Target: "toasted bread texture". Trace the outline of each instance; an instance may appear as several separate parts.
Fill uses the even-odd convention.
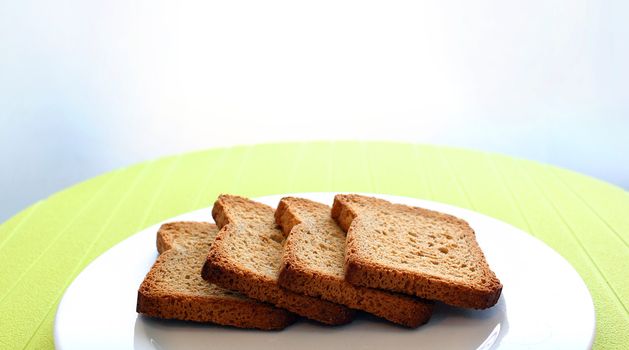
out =
[[[305,317],[330,325],[344,324],[352,320],[354,312],[348,308],[331,302],[297,293],[281,288],[278,284],[279,271],[285,238],[281,230],[277,228],[274,218],[274,209],[268,206],[242,197],[230,195],[220,195],[214,205],[212,214],[220,230],[203,267],[203,278],[222,287],[240,292],[252,298],[273,304]]]
[[[137,312],[152,317],[200,322],[206,322],[243,328],[254,328],[266,330],[276,330],[283,329],[294,321],[296,316],[285,310],[246,297],[236,292],[230,291],[209,283],[201,278],[201,269],[211,245],[218,231],[217,225],[201,222],[175,222],[162,225],[157,234],[157,245],[160,255],[139,288],[137,304]]]
[[[288,236],[284,248],[279,278],[279,285],[294,291],[345,305],[351,308],[365,311],[384,318],[395,323],[409,327],[416,327],[427,322],[432,314],[432,303],[428,303],[413,297],[371,288],[355,286],[347,282],[344,277],[345,234],[330,216],[330,206],[305,199],[290,197],[286,197],[281,200],[275,213],[276,222]]]
[[[347,241],[345,261],[345,276],[347,281],[355,285],[384,289],[413,295],[432,300],[438,300],[450,305],[469,308],[482,309],[495,305],[499,298],[502,290],[502,285],[488,264],[476,240],[474,231],[464,220],[445,214],[425,209],[396,204],[380,199],[358,195],[336,195],[333,206],[332,216],[347,234]]]

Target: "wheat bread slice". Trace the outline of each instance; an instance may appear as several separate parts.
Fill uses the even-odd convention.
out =
[[[332,216],[347,234],[347,242],[345,262],[345,276],[347,281],[356,285],[389,290],[414,295],[431,300],[438,300],[450,305],[468,308],[483,309],[495,305],[501,295],[502,285],[488,264],[475,238],[475,233],[468,223],[463,220],[447,214],[420,208],[391,203],[381,199],[352,194],[335,196],[332,212]]]
[[[252,298],[272,304],[313,320],[332,325],[344,324],[352,320],[354,312],[344,306],[294,292],[281,288],[278,284],[279,270],[285,237],[281,230],[277,228],[274,218],[274,209],[268,206],[239,196],[221,195],[215,203],[212,212],[215,221],[221,229],[209,253],[203,269],[203,278],[222,287],[238,291]]]
[[[351,285],[344,279],[345,234],[330,216],[330,207],[321,203],[294,197],[285,197],[279,202],[275,215],[276,222],[288,236],[284,245],[284,254],[282,258],[279,279],[280,286],[303,294],[321,298],[371,313],[403,326],[416,327],[427,322],[432,314],[433,305],[413,297],[381,290]]]
[[[248,298],[236,292],[230,291],[209,283],[201,278],[201,269],[211,245],[218,231],[217,225],[201,222],[174,222],[162,225],[157,234],[157,245],[160,255],[145,278],[138,291],[137,312],[148,316],[165,319],[174,319],[199,322],[206,322],[242,328],[254,328],[266,330],[280,330],[291,324],[297,318],[288,311]]]

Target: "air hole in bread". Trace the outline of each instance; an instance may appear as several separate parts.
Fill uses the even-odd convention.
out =
[[[271,239],[276,242],[281,244],[283,242],[284,238],[281,234],[274,234],[270,236]]]

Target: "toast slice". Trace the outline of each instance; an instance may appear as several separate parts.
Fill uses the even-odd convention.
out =
[[[300,198],[286,197],[281,200],[275,213],[276,222],[288,237],[285,242],[279,277],[280,286],[296,292],[342,304],[354,309],[362,310],[384,318],[395,323],[409,327],[416,327],[427,322],[432,314],[432,303],[427,303],[413,297],[381,290],[351,285],[344,277],[345,234],[330,216],[330,207],[320,203]]]
[[[217,227],[213,224],[201,222],[175,222],[162,225],[157,234],[157,245],[160,255],[140,286],[138,293],[137,312],[151,317],[213,323],[243,328],[254,328],[268,330],[280,330],[291,324],[296,319],[295,315],[285,310],[247,298],[239,293],[233,292],[208,283],[201,278],[201,269],[209,249],[218,231]]]
[[[474,231],[464,220],[445,214],[425,209],[398,204],[393,204],[385,200],[357,195],[336,195],[331,215],[347,233],[347,244],[345,262],[346,280],[352,284],[374,288],[379,288],[413,295],[432,300],[437,300],[455,306],[479,309],[484,309],[495,305],[501,295],[502,285],[490,268],[476,240]]]
[[[300,315],[326,324],[335,325],[347,323],[352,320],[354,312],[346,307],[320,299],[300,294],[281,288],[278,284],[279,269],[285,237],[275,224],[273,208],[239,196],[221,195],[214,204],[212,214],[220,230],[203,267],[203,278],[222,287],[238,291],[254,299],[270,303]]]

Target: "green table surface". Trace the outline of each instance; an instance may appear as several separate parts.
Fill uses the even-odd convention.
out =
[[[494,154],[433,146],[378,142],[312,142],[257,145],[215,149],[158,159],[104,174],[57,193],[29,207],[0,226],[0,349],[53,349],[53,324],[57,305],[64,291],[88,263],[120,241],[150,225],[188,211],[210,206],[218,193],[234,193],[253,197],[281,193],[321,191],[382,193],[428,199],[471,209],[507,222],[544,241],[571,263],[586,283],[593,297],[597,321],[594,349],[629,348],[629,248],[629,194],[620,188],[580,174],[540,163]]]

